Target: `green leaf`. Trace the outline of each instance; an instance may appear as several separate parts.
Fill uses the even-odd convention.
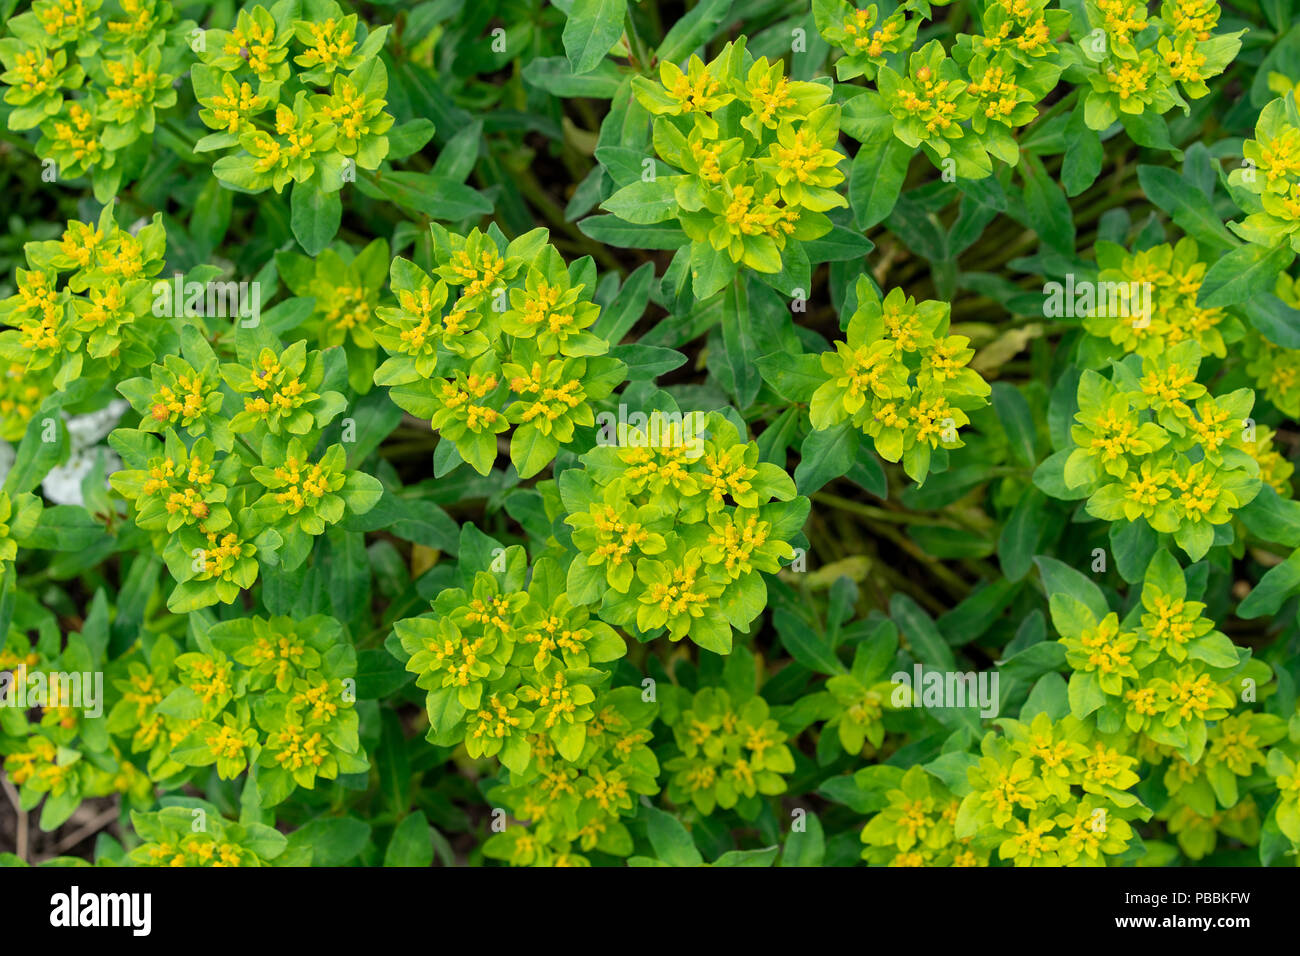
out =
[[[797,662],[817,673],[832,675],[848,673],[822,634],[810,627],[803,621],[784,609],[778,609],[774,614],[774,622],[784,647]]]
[[[891,213],[886,224],[909,249],[933,263],[938,263],[948,259],[946,229],[940,225],[935,215],[924,205],[908,195],[899,199]]]
[[[658,178],[652,181],[636,181],[620,189],[602,204],[602,208],[628,222],[639,224],[655,224],[676,218],[678,204],[675,195],[676,186],[684,177],[671,176]]]
[[[1225,762],[1217,762],[1208,764],[1206,768],[1206,776],[1220,804],[1225,807],[1232,807],[1237,803],[1239,796],[1237,781],[1237,777]]]
[[[609,355],[625,363],[628,379],[649,381],[677,368],[686,363],[688,357],[674,349],[634,343],[610,348]]]
[[[1132,140],[1141,146],[1175,153],[1175,159],[1182,159],[1172,142],[1168,125],[1164,117],[1151,110],[1140,114],[1120,113],[1119,117],[1122,125]]]
[[[363,175],[358,178],[357,186],[362,193],[373,198],[389,200],[403,209],[438,219],[452,222],[480,217],[492,213],[492,205],[483,195],[461,182],[431,174],[401,171],[386,171],[381,175]]]
[[[483,121],[477,120],[461,129],[442,147],[431,171],[433,176],[449,182],[464,183],[473,171],[483,144]],[[392,159],[391,145],[388,159]]]
[[[653,250],[675,250],[687,245],[689,241],[680,227],[674,224],[643,224],[631,223],[613,215],[600,215],[586,217],[578,223],[578,229],[590,238],[602,243],[621,248],[631,248]]]
[[[1095,582],[1078,571],[1051,557],[1039,556],[1034,559],[1039,568],[1044,587],[1049,597],[1058,594],[1064,594],[1082,603],[1100,620],[1110,613],[1110,609],[1101,590]]]
[[[661,61],[675,62],[682,61],[693,51],[715,35],[733,5],[733,0],[701,0],[675,22],[668,31],[656,52],[656,58]]]
[[[1103,164],[1104,152],[1099,134],[1086,125],[1084,109],[1075,107],[1065,128],[1065,134],[1069,141],[1069,147],[1065,152],[1062,164],[1061,180],[1067,196],[1074,197],[1091,187],[1100,173]]]
[[[74,789],[70,788],[61,794],[49,794],[43,803],[38,825],[42,831],[49,832],[56,830],[64,824],[80,806],[81,800],[80,796]]]
[[[650,288],[654,278],[654,264],[648,261],[631,273],[623,283],[614,299],[601,313],[595,324],[591,328],[592,332],[612,343],[617,343],[628,333],[643,314],[649,300]]]
[[[1020,581],[1029,571],[1046,522],[1047,500],[1037,488],[1031,488],[1024,492],[1008,516],[999,536],[997,547],[998,558],[1006,578],[1011,581]]]
[[[890,599],[889,614],[897,625],[902,639],[911,650],[914,657],[927,666],[949,671],[955,670],[955,659],[951,648],[930,618],[910,596],[896,592]]]
[[[627,0],[574,0],[562,36],[563,43],[573,74],[580,75],[590,72],[599,64],[623,32],[623,20],[627,10]]]
[[[1217,631],[1212,632],[1192,642],[1188,648],[1188,658],[1204,661],[1212,667],[1221,668],[1232,668],[1238,664],[1242,653],[1225,634]]]
[[[1105,695],[1100,685],[1095,671],[1076,672],[1069,678],[1068,691],[1071,712],[1074,717],[1082,719],[1092,713],[1105,704]]]
[[[773,846],[765,848],[749,850],[733,850],[725,852],[714,861],[710,866],[717,867],[769,867],[774,863],[779,852],[779,847]]]
[[[900,195],[910,161],[915,151],[893,135],[892,126],[886,125],[872,133],[857,151],[850,167],[848,197],[854,213],[855,226],[864,230],[883,222],[891,213]]]
[[[433,832],[423,811],[417,810],[404,818],[394,830],[385,853],[384,867],[400,867],[427,868],[432,865],[434,852],[433,841]]]
[[[1078,488],[1071,488],[1066,484],[1064,474],[1065,465],[1071,454],[1073,449],[1062,449],[1049,456],[1034,470],[1032,478],[1034,485],[1050,497],[1059,500],[1076,500],[1089,497],[1089,490],[1086,485]]]
[[[1020,166],[1025,183],[1024,203],[1029,226],[1037,233],[1043,244],[1067,255],[1073,254],[1075,246],[1075,229],[1072,212],[1068,201],[1060,186],[1047,175],[1040,160],[1034,156],[1025,154]]]
[[[615,97],[625,77],[611,60],[598,59],[595,68],[579,75],[575,73],[569,61],[563,57],[537,57],[529,61],[522,71],[523,78],[527,83],[558,97],[583,97],[609,99]]]
[[[738,271],[738,264],[732,260],[727,252],[714,249],[708,242],[697,241],[690,244],[690,270],[695,297],[700,300],[706,299],[719,292],[731,281]]]
[[[1144,588],[1150,586],[1177,600],[1184,600],[1187,596],[1187,585],[1184,572],[1177,559],[1166,549],[1161,548],[1154,553],[1148,563],[1143,578]]]
[[[1248,244],[1232,250],[1216,260],[1207,271],[1197,297],[1197,305],[1202,308],[1220,308],[1246,303],[1259,294],[1272,291],[1278,277],[1290,264],[1296,255],[1288,245],[1280,245],[1270,250],[1254,244]]]
[[[337,232],[341,221],[342,207],[339,192],[327,193],[321,190],[317,178],[308,181],[293,184],[291,195],[291,226],[295,237],[308,255],[315,256],[322,252],[332,240]]]
[[[376,755],[379,789],[388,808],[399,815],[407,813],[411,802],[411,772],[408,746],[402,722],[396,711],[387,709],[380,712],[381,727],[379,751]]]
[[[954,608],[941,615],[936,621],[936,625],[948,643],[954,646],[967,644],[980,638],[1003,614],[1007,607],[1021,590],[1021,586],[1016,582],[995,578],[990,582],[983,582]]]
[[[832,802],[844,805],[857,814],[864,815],[883,809],[884,804],[881,798],[875,794],[864,792],[852,775],[829,777],[817,790],[819,794]],[[886,769],[883,764],[868,769]]]
[[[826,262],[834,262],[860,260],[874,249],[874,243],[858,232],[836,225],[827,234],[816,239],[804,242],[802,247],[807,256],[809,263],[814,265]]]
[[[401,539],[454,554],[458,549],[459,525],[432,501],[399,497],[387,491],[374,507],[362,515],[350,514],[345,516],[341,527],[358,531],[384,531]],[[453,447],[450,442],[443,442],[439,447]]]
[[[359,472],[349,472],[346,477],[344,484],[337,494],[342,497],[349,512],[354,515],[364,515],[376,506],[383,496],[384,489],[380,481],[372,476]]]
[[[335,616],[346,622],[352,621],[369,610],[371,591],[371,568],[363,534],[335,527],[329,529],[329,594],[331,610]]]
[[[356,685],[356,695],[359,700],[381,699],[389,696],[415,679],[415,675],[405,669],[404,665],[385,650],[374,648],[368,648],[359,651],[357,655],[357,668],[354,678]]]
[[[998,671],[1007,677],[1028,681],[1034,681],[1045,674],[1063,671],[1067,666],[1064,646],[1057,641],[1039,641],[1027,647],[1008,658],[998,662]]]
[[[1237,511],[1236,515],[1251,533],[1262,540],[1282,544],[1291,548],[1300,547],[1300,502],[1279,496],[1272,487],[1265,485],[1247,506]]]
[[[68,445],[67,430],[54,403],[48,403],[32,417],[18,446],[15,459],[4,479],[4,490],[11,495],[32,491],[39,485],[67,451]]]
[[[854,464],[861,441],[861,433],[847,421],[826,430],[810,430],[801,447],[800,460],[793,477],[801,494],[806,495],[818,490],[830,481],[847,473]]]
[[[1243,311],[1253,327],[1270,341],[1287,349],[1300,349],[1300,310],[1292,307],[1272,292],[1265,291],[1256,294],[1252,299],[1239,307]]]
[[[734,385],[733,392],[739,409],[745,410],[754,401],[762,382],[761,374],[757,365],[758,357],[748,293],[742,276],[737,282],[728,287],[724,300],[722,327],[722,337],[724,348],[722,358],[730,371]]]
[[[1037,462],[1034,419],[1028,402],[1020,391],[1013,386],[1003,382],[995,382],[992,387],[992,404],[1007,435],[1013,455],[1026,467],[1034,467]]]
[[[827,376],[821,365],[820,355],[809,353],[794,355],[787,353],[776,353],[759,358],[755,363],[764,381],[783,398],[792,403],[808,403],[817,388],[826,381]]]
[[[390,161],[403,160],[420,151],[432,139],[435,132],[434,122],[425,117],[419,117],[408,122],[392,127],[387,134],[389,142],[389,148],[386,159]]]
[[[1263,616],[1276,614],[1283,602],[1300,588],[1300,549],[1291,553],[1286,560],[1268,570],[1237,608],[1237,616],[1244,619],[1251,619]]]
[[[1121,520],[1110,523],[1109,537],[1116,568],[1124,580],[1132,584],[1142,580],[1159,543],[1157,534],[1145,520],[1126,522]]]
[[[674,816],[651,806],[642,806],[641,813],[645,819],[647,835],[659,860],[672,866],[687,867],[700,866],[704,861],[691,836],[682,823]]]
[[[1046,713],[1054,720],[1059,720],[1069,713],[1068,695],[1066,682],[1059,673],[1048,673],[1039,678],[1031,691],[1021,712],[1019,720],[1031,720],[1038,713]]]
[[[1232,248],[1240,244],[1228,230],[1219,215],[1215,212],[1208,197],[1172,169],[1147,165],[1138,165],[1138,176],[1143,191],[1151,202],[1169,215],[1180,228],[1200,242],[1216,248]]]
[[[368,844],[370,837],[370,826],[357,818],[349,817],[322,817],[307,823],[293,831],[288,838],[290,848],[305,847],[311,851],[312,866],[333,867],[342,866],[354,860]]]
[[[559,443],[552,435],[544,434],[537,426],[525,425],[518,428],[511,439],[510,448],[511,460],[521,478],[529,478],[536,474],[553,461],[559,448]]]

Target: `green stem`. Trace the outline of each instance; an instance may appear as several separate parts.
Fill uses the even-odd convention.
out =
[[[242,445],[254,456],[255,460],[260,461],[261,459],[261,453],[251,445],[251,443],[241,434],[236,436]]]
[[[1057,114],[1073,106],[1077,100],[1079,91],[1076,87],[1045,110],[1040,112],[1026,129],[1031,130],[1047,122]]]
[[[631,8],[625,13],[625,21],[626,31],[638,71],[643,73],[649,70],[651,65],[650,56],[637,30]]]
[[[944,519],[908,512],[899,512],[862,504],[828,492],[814,492],[811,497],[816,502],[821,502],[843,511],[858,515],[873,521],[882,521],[894,524],[910,524],[930,526],[943,526],[949,524]]]
[[[191,148],[198,143],[199,137],[194,136],[189,130],[174,119],[169,119],[163,123],[164,128],[170,133],[188,144]]]

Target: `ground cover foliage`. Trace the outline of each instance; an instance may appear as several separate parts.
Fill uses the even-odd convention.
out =
[[[0,173],[8,224],[0,250],[0,863],[7,865],[1294,866],[1300,841],[1299,511],[1293,483],[1300,411],[1300,33],[1292,0],[980,0],[857,5],[846,0],[498,0],[483,2],[0,0]]]

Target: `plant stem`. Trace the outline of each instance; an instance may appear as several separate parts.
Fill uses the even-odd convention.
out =
[[[16,816],[16,842],[15,851],[17,856],[27,863],[28,847],[28,814],[22,809],[19,795],[7,777],[0,777],[0,781],[7,796],[13,806]]]
[[[644,73],[651,68],[650,55],[639,35],[631,9],[629,8],[625,15],[625,21],[626,31],[638,71]]]
[[[825,503],[840,510],[852,513],[871,520],[884,521],[893,524],[913,524],[931,526],[940,526],[948,524],[943,519],[907,512],[899,512],[862,504],[828,492],[814,492],[811,497],[815,501]]]

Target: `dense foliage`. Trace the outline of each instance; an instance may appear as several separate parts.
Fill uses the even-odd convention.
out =
[[[1300,847],[1300,505],[1293,497],[1300,387],[1300,33],[1293,0],[854,0],[495,0],[249,0],[0,0],[0,176],[9,211],[0,278],[0,862],[118,865],[1295,865]]]

